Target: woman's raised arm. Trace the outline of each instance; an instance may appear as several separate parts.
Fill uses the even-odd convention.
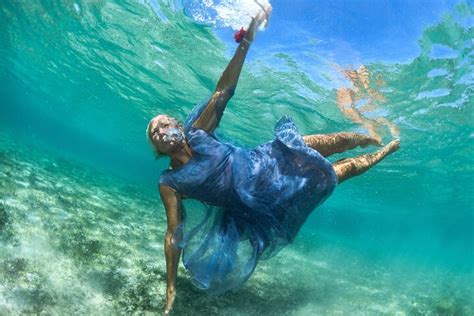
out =
[[[271,10],[271,6],[268,12],[262,12],[252,19],[244,38],[240,43],[233,57],[224,71],[211,98],[210,99],[205,108],[193,124],[193,127],[202,129],[210,133],[217,127],[219,123],[228,102],[234,94],[245,58],[252,41],[254,40],[257,27],[266,19],[268,19]]]

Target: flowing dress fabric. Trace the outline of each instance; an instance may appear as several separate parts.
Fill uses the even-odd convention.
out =
[[[200,112],[195,110],[188,120],[185,129],[187,140],[193,152],[193,158],[186,164],[176,169],[164,171],[160,178],[160,183],[168,185],[187,197],[201,201],[207,206],[207,212],[201,221],[193,227],[186,227],[186,218],[184,217],[178,233],[181,240],[179,245],[183,250],[183,262],[196,286],[213,294],[220,294],[243,285],[251,275],[260,259],[265,259],[270,257],[287,244],[292,242],[310,213],[331,194],[337,183],[336,176],[331,163],[314,150],[306,146],[291,118],[284,116],[275,126],[275,139],[252,150],[248,150],[221,142],[214,136],[202,130],[190,126]]]

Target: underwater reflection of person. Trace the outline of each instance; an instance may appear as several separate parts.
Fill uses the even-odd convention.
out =
[[[147,136],[157,155],[168,155],[171,159],[171,167],[160,175],[159,190],[166,212],[168,226],[165,236],[165,249],[167,284],[165,315],[171,311],[176,294],[176,280],[179,261],[182,252],[183,262],[195,286],[212,294],[219,294],[242,286],[251,275],[260,259],[267,259],[293,240],[311,212],[330,196],[337,184],[362,173],[399,148],[399,140],[393,141],[378,151],[356,157],[344,159],[332,163],[324,157],[360,146],[379,145],[379,141],[369,136],[347,132],[330,134],[300,135],[292,119],[286,116],[279,120],[275,127],[275,139],[249,150],[219,141],[214,134],[228,102],[233,95],[248,50],[254,38],[257,27],[268,17],[270,10],[253,18],[233,57],[223,73],[211,98],[192,112],[183,127],[176,119],[166,115],[158,115],[151,120],[147,128]],[[194,227],[184,227],[186,220],[182,203],[183,198],[197,199],[209,208],[202,221]]]
[[[343,115],[355,123],[360,124],[364,127],[372,138],[380,142],[382,138],[378,132],[378,128],[382,126],[388,127],[392,138],[399,138],[399,129],[397,125],[383,116],[373,117],[369,119],[365,113],[374,111],[378,108],[377,104],[384,103],[385,99],[379,88],[385,83],[380,75],[376,78],[375,83],[371,83],[371,74],[368,68],[362,65],[356,70],[350,69],[343,69],[335,65],[338,70],[352,83],[353,88],[343,87],[338,89],[336,96],[336,103]],[[363,106],[359,108],[358,103],[362,101],[366,102]]]

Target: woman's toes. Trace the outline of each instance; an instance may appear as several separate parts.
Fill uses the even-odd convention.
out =
[[[400,148],[400,140],[398,139],[391,141],[386,147],[389,153],[392,153],[396,151]]]

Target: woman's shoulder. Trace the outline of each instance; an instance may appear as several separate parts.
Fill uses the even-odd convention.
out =
[[[159,181],[159,185],[166,185],[171,186],[170,183],[172,179],[172,177],[173,169],[170,168],[165,170],[160,174]]]
[[[194,167],[190,169],[191,161],[186,164],[180,167],[176,168],[170,168],[162,172],[159,178],[159,185],[165,185],[170,187],[181,193],[183,184],[185,184],[194,181],[195,176],[193,171]]]
[[[210,146],[215,147],[222,143],[217,139],[215,135],[209,133],[199,128],[191,127],[186,134],[187,141],[188,143],[194,151],[201,149],[205,149]]]

